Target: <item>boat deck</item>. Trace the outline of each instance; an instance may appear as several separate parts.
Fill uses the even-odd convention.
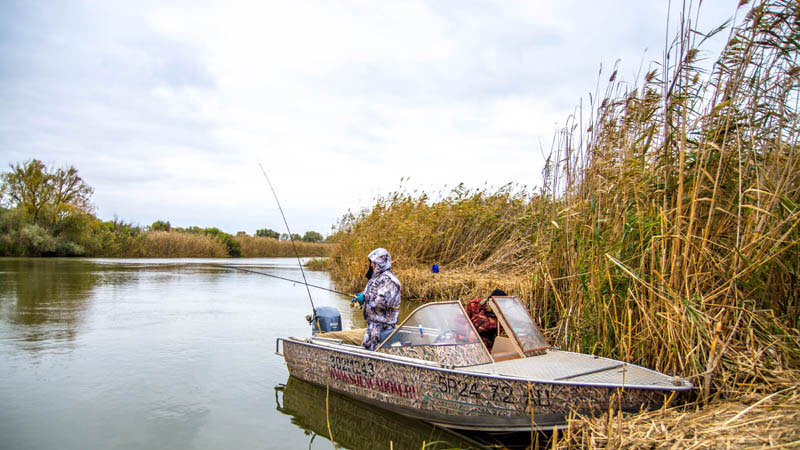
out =
[[[569,352],[548,350],[545,354],[529,357],[467,367],[462,368],[466,371],[543,381],[563,382],[608,385],[621,385],[635,387],[639,386],[652,388],[657,387],[671,390],[686,389],[685,383],[674,384],[674,378],[642,367],[606,358]]]

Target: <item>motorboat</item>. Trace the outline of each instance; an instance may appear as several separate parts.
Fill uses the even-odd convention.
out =
[[[625,362],[597,356],[565,351],[550,346],[520,300],[513,296],[489,298],[488,305],[498,318],[498,331],[491,349],[484,344],[461,303],[454,301],[428,303],[416,308],[374,351],[323,336],[277,338],[276,353],[284,357],[291,376],[398,414],[452,429],[498,432],[554,429],[564,426],[570,413],[595,414],[611,409],[629,412],[658,408],[671,403],[694,387],[689,381]]]

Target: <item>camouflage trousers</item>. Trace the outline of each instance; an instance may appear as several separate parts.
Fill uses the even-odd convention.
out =
[[[368,322],[367,328],[362,341],[362,346],[369,350],[375,350],[381,342],[380,335],[386,330],[393,329],[395,326],[377,322]]]

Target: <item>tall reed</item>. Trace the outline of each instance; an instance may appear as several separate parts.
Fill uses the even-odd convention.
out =
[[[635,85],[620,81],[614,69],[601,100],[592,95],[588,117],[576,113],[559,134],[545,168],[543,187],[533,192],[510,185],[497,190],[468,190],[461,186],[438,197],[400,192],[379,199],[370,210],[342,217],[330,261],[332,274],[345,289],[360,288],[368,251],[379,246],[391,250],[406,296],[428,300],[486,295],[491,287],[506,287],[523,298],[562,348],[611,356],[691,378],[705,402],[719,396],[772,391],[800,381],[800,334],[797,329],[800,298],[800,159],[798,152],[800,5],[789,0],[763,0],[751,7],[742,7],[743,23],[704,34],[729,33],[727,45],[708,75],[698,65],[703,37],[695,28],[696,10],[683,10],[676,38],[665,51],[665,57]],[[441,274],[430,274],[429,265],[440,264]]]

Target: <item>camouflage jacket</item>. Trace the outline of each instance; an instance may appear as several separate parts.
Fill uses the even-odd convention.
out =
[[[365,297],[363,315],[367,322],[376,322],[391,326],[396,324],[399,313],[401,284],[391,270],[391,258],[388,251],[379,247],[368,255],[368,259],[375,264],[373,275],[367,284],[363,292]]]

